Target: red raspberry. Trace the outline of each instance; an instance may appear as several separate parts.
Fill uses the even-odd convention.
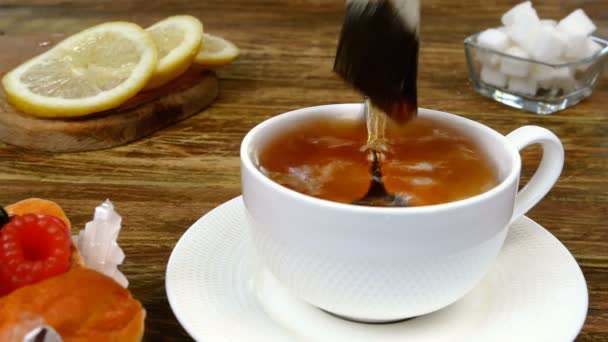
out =
[[[0,296],[5,295],[20,287],[38,282],[66,272],[69,268],[71,249],[71,240],[65,224],[59,219],[53,216],[41,214],[28,214],[21,216],[13,216],[7,224],[0,229]]]

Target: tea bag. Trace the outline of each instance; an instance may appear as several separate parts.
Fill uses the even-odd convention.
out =
[[[418,64],[420,0],[346,0],[346,12],[338,47],[334,66],[334,70],[357,89],[370,98],[372,103],[396,122],[403,123],[417,115],[417,68]]]

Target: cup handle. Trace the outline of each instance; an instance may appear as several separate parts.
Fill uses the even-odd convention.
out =
[[[535,173],[526,185],[516,194],[514,210],[511,223],[527,212],[541,200],[550,190],[559,178],[563,167],[564,159],[564,149],[558,137],[550,131],[544,128],[536,126],[523,126],[508,134],[506,138],[520,151],[529,146],[535,144],[540,144],[543,150],[542,159]]]

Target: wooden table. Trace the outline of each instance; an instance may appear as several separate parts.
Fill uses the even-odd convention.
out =
[[[82,227],[91,217],[93,208],[109,197],[125,219],[120,242],[128,256],[123,269],[131,282],[131,290],[147,309],[146,340],[189,340],[169,308],[164,286],[165,266],[175,243],[190,225],[211,209],[240,194],[238,153],[240,141],[249,129],[269,117],[296,108],[323,104],[359,101],[360,97],[332,73],[333,58],[343,13],[343,0],[208,0],[204,1],[84,0],[2,0],[0,4],[0,31],[9,35],[46,32],[72,33],[94,24],[112,20],[130,20],[142,25],[148,25],[168,15],[188,13],[203,19],[207,32],[219,34],[232,40],[242,49],[242,56],[233,64],[219,71],[222,94],[213,106],[196,116],[130,145],[105,151],[70,154],[55,154],[27,151],[0,143],[0,200],[4,205],[30,196],[55,200],[64,207],[76,227]],[[512,109],[477,95],[472,89],[467,78],[462,42],[466,36],[499,23],[501,13],[517,1],[474,1],[424,0],[422,11],[422,41],[419,77],[419,106],[451,112],[482,122],[505,134],[522,125],[533,124],[547,127],[561,137],[566,150],[566,164],[560,180],[548,196],[528,214],[560,239],[574,255],[582,268],[588,283],[590,304],[588,316],[579,341],[607,341],[608,337],[608,80],[605,76],[591,98],[572,108],[550,116],[540,116]],[[608,7],[605,0],[546,0],[534,2],[542,18],[559,18],[581,5],[600,27],[598,35],[608,38]],[[532,148],[524,153],[524,182],[529,177],[539,156],[539,149]]]

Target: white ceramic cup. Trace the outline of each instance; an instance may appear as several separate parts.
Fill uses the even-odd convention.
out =
[[[560,175],[564,159],[563,148],[558,138],[548,130],[534,126],[522,127],[505,136],[481,124],[455,115],[421,108],[418,116],[439,120],[473,138],[491,160],[498,172],[499,184],[489,191],[463,200],[437,205],[403,208],[364,207],[318,199],[290,190],[267,178],[258,168],[258,153],[279,133],[304,121],[322,117],[364,121],[361,104],[339,104],[299,109],[271,118],[251,130],[243,140],[241,150],[242,192],[256,249],[263,263],[276,278],[295,295],[315,306],[338,315],[366,322],[385,322],[423,315],[445,307],[461,298],[477,284],[491,267],[503,244],[509,224],[532,208],[552,187]],[[541,144],[543,151],[542,160],[536,172],[525,187],[518,192],[521,164],[519,151],[532,144]]]

